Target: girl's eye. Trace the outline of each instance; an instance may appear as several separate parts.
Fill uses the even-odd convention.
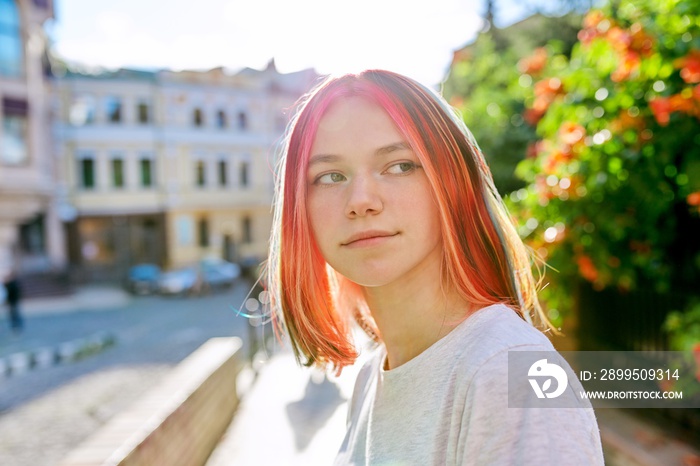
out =
[[[332,184],[341,182],[345,180],[345,178],[341,173],[333,172],[322,175],[316,179],[316,184]]]
[[[411,171],[416,168],[416,164],[412,162],[400,162],[389,167],[385,172],[392,174],[402,174],[407,173]]]

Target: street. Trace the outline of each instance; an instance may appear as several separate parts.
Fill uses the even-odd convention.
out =
[[[106,331],[116,336],[116,343],[100,352],[79,360],[31,370],[24,373],[0,377],[0,464],[16,466],[55,465],[70,451],[111,418],[160,381],[167,371],[191,353],[209,338],[221,336],[240,336],[247,348],[249,329],[248,320],[237,315],[233,308],[239,308],[250,288],[248,283],[241,283],[234,288],[215,292],[204,297],[176,298],[155,296],[135,297],[127,307],[106,310],[27,316],[25,332],[17,337],[9,333],[5,320],[0,331],[0,356],[6,356],[20,349],[26,350],[58,344]]]

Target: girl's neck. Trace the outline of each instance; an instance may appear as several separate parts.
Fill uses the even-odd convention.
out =
[[[424,274],[382,287],[365,288],[365,297],[387,350],[387,369],[393,369],[414,358],[450,332],[466,318],[472,310],[472,306],[453,290],[441,286],[438,274],[432,274],[431,280],[426,280]]]

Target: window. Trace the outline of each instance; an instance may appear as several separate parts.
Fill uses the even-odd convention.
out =
[[[198,243],[200,247],[209,247],[209,221],[205,218],[201,218],[198,222]]]
[[[115,188],[120,188],[124,187],[124,162],[122,158],[113,158],[111,162],[112,167],[112,183]]]
[[[219,185],[223,187],[227,185],[227,165],[226,161],[222,160],[218,162],[218,171]]]
[[[238,113],[238,125],[239,129],[244,131],[247,129],[248,123],[247,118],[247,114],[242,111]]]
[[[195,170],[196,174],[196,182],[197,186],[201,187],[205,186],[206,182],[206,174],[205,169],[206,169],[204,161],[201,160],[196,162]]]
[[[223,110],[219,110],[217,113],[217,127],[220,128],[226,128],[227,124],[227,118],[226,114]]]
[[[95,98],[89,95],[81,95],[76,97],[71,105],[69,112],[69,121],[74,126],[81,126],[94,123],[95,117]]]
[[[203,113],[201,109],[199,108],[195,108],[193,114],[193,122],[194,126],[199,127],[203,126],[204,122]]]
[[[121,114],[122,106],[121,99],[114,96],[110,96],[105,99],[105,109],[107,121],[111,123],[116,123],[121,122],[122,115]]]
[[[79,166],[81,187],[85,189],[93,189],[95,186],[95,160],[91,157],[86,157],[79,160]]]
[[[153,186],[153,163],[152,159],[148,158],[143,158],[140,160],[141,182],[141,187],[149,187]]]
[[[46,252],[45,235],[45,227],[44,214],[39,214],[31,220],[20,225],[19,230],[19,244],[21,251],[27,254],[43,254]]]
[[[252,222],[250,216],[246,216],[242,218],[242,242],[247,244],[252,242]]]
[[[239,183],[241,187],[247,187],[249,182],[249,163],[247,162],[242,162],[239,167]]]
[[[15,0],[0,0],[0,76],[19,76],[23,74],[23,46],[21,34],[19,11]]]
[[[24,100],[5,97],[2,99],[3,121],[3,135],[0,141],[0,164],[16,166],[26,164],[29,158],[29,153],[27,145],[27,133],[28,123],[27,119],[28,109],[28,103]]]
[[[150,107],[147,101],[142,100],[138,102],[137,107],[137,120],[139,124],[145,124],[149,123],[150,119]]]

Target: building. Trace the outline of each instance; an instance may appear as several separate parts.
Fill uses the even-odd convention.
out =
[[[67,232],[69,261],[84,279],[119,279],[130,265],[147,262],[171,268],[192,263],[206,257],[218,257],[233,261],[263,258],[266,254],[271,218],[275,148],[283,133],[289,116],[284,113],[319,77],[312,69],[282,75],[271,62],[265,70],[245,69],[234,74],[220,68],[207,71],[153,71],[121,70],[91,74],[69,72],[54,81],[54,95],[59,116],[53,128],[61,170],[58,201]]]
[[[47,40],[43,27],[44,22],[54,16],[52,0],[0,0],[0,154],[0,280],[11,270],[24,275],[44,272],[63,267],[66,259],[61,227],[54,198],[56,168],[52,155],[50,119],[51,115],[48,78]]]

